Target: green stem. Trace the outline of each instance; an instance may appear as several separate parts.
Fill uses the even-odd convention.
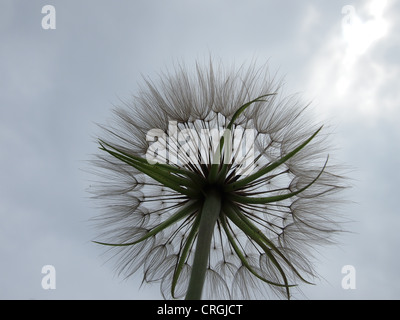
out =
[[[215,225],[220,213],[221,207],[221,195],[217,190],[211,189],[206,194],[201,213],[199,230],[193,264],[188,289],[186,296],[186,300],[200,300],[201,298],[209,256],[210,247]]]

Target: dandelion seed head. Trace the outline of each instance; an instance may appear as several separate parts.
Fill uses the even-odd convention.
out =
[[[96,200],[102,204],[103,212],[96,220],[101,231],[99,236],[105,243],[124,244],[138,242],[132,245],[110,247],[109,252],[115,259],[117,273],[129,277],[140,269],[145,283],[159,282],[163,298],[183,298],[187,291],[197,238],[193,230],[199,211],[193,203],[201,202],[204,193],[210,188],[217,188],[221,194],[222,208],[230,208],[230,216],[222,210],[214,228],[204,284],[204,299],[252,299],[271,296],[287,296],[287,286],[311,280],[316,276],[313,266],[313,248],[329,241],[342,229],[339,219],[332,209],[340,200],[339,193],[346,185],[339,167],[326,161],[330,150],[329,136],[318,132],[320,125],[312,121],[306,104],[296,95],[281,97],[283,82],[271,76],[266,65],[259,67],[254,63],[230,68],[210,62],[204,64],[198,63],[191,69],[183,65],[177,66],[173,72],[163,72],[157,80],[145,79],[137,95],[114,110],[114,120],[111,125],[102,126],[102,150],[93,162],[100,180],[93,193]],[[245,129],[255,130],[252,146],[254,151],[253,173],[271,167],[266,174],[241,185],[245,177],[237,173],[243,164],[233,161],[239,158],[239,151],[234,149],[224,179],[211,184],[206,182],[211,170],[210,162],[218,145],[213,147],[207,140],[199,142],[202,152],[188,142],[191,134],[214,129],[224,133],[239,107],[255,99],[266,95],[251,104],[235,118],[232,127],[236,139],[243,140]],[[206,183],[187,187],[183,184],[174,190],[129,164],[128,158],[144,158],[152,143],[146,137],[147,133],[156,127],[164,135],[156,141],[169,143],[168,153],[158,149],[158,155],[175,168],[189,171]],[[177,213],[192,204],[194,209],[174,223],[166,225]],[[289,154],[313,135],[316,135],[297,152],[275,167],[271,166]],[[186,141],[170,130],[173,126],[178,132],[188,132]],[[171,176],[178,181],[185,175],[175,171]],[[118,150],[118,157],[103,150]],[[181,262],[180,271],[176,283],[174,277]],[[286,281],[286,286],[272,285]]]

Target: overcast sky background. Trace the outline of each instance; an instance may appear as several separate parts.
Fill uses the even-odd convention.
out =
[[[334,155],[352,168],[353,188],[344,195],[354,202],[345,206],[344,213],[355,222],[348,226],[354,233],[341,236],[341,245],[321,249],[316,268],[321,277],[316,286],[302,286],[303,298],[316,299],[400,299],[399,258],[400,232],[399,192],[400,138],[400,1],[390,0],[336,1],[228,0],[176,0],[116,1],[94,0],[76,1],[0,0],[0,299],[160,299],[159,284],[140,287],[141,274],[126,280],[117,277],[113,270],[113,261],[107,264],[101,254],[104,249],[90,242],[96,235],[88,220],[98,214],[87,192],[90,176],[82,170],[87,167],[86,161],[97,147],[93,140],[97,132],[96,122],[104,123],[110,116],[112,105],[132,95],[138,88],[142,74],[152,76],[178,59],[182,59],[189,63],[211,54],[226,61],[248,62],[255,57],[261,63],[269,60],[271,69],[286,77],[286,91],[301,92],[306,101],[312,100],[318,117],[326,120],[335,128],[334,143],[339,149]],[[44,30],[41,25],[43,5],[52,4],[56,10],[56,30]],[[56,290],[44,290],[41,285],[43,265],[53,265],[56,270]],[[341,285],[343,265],[353,265],[356,271],[356,290],[344,290]],[[357,15],[346,20],[350,11],[341,12],[345,5],[351,5]]]

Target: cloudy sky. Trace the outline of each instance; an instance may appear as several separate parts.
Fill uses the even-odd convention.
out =
[[[0,299],[161,299],[158,285],[140,287],[141,274],[126,280],[118,278],[113,271],[113,263],[107,263],[102,254],[103,248],[91,243],[96,234],[89,222],[98,212],[88,197],[87,189],[91,178],[85,171],[86,161],[97,147],[93,140],[98,130],[95,123],[108,119],[113,105],[135,93],[141,80],[141,74],[152,76],[178,59],[189,63],[211,54],[225,61],[241,63],[255,58],[262,63],[268,60],[272,70],[285,77],[287,92],[301,92],[306,100],[312,100],[316,116],[329,123],[334,129],[335,156],[350,167],[353,188],[343,195],[352,202],[343,207],[343,213],[353,221],[347,228],[353,232],[342,235],[340,245],[321,249],[315,266],[322,278],[313,286],[302,286],[303,298],[316,299],[400,299],[400,281],[399,277],[400,213],[396,203],[399,198],[400,121],[400,0],[329,1],[305,0],[301,1],[277,0],[148,0],[121,1],[92,0],[78,1],[0,0]],[[56,289],[42,289],[42,268],[45,264],[54,266],[56,273]],[[342,286],[342,268],[347,265],[354,266],[356,288],[344,290]],[[56,11],[56,29],[43,29],[44,5],[53,5]]]

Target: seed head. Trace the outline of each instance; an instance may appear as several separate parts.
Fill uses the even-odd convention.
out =
[[[108,246],[117,260],[117,272],[128,277],[141,268],[144,282],[159,282],[164,298],[183,298],[187,293],[196,272],[194,261],[201,261],[200,247],[204,245],[202,235],[208,224],[210,235],[204,262],[203,298],[212,299],[250,299],[268,296],[272,293],[289,298],[291,290],[300,282],[309,283],[315,276],[312,253],[315,246],[330,242],[341,228],[334,209],[339,199],[337,193],[345,187],[337,166],[328,161],[329,143],[323,127],[310,120],[307,107],[295,95],[282,97],[282,84],[270,76],[266,67],[257,68],[255,64],[227,68],[210,62],[203,66],[197,63],[193,69],[180,65],[172,72],[163,73],[157,81],[144,78],[144,85],[132,101],[114,109],[114,123],[102,126],[102,136],[99,140],[100,152],[94,161],[98,174],[102,179],[95,188],[94,195],[102,204],[104,212],[98,217],[101,241],[94,241]],[[205,211],[217,212],[209,217]]]

